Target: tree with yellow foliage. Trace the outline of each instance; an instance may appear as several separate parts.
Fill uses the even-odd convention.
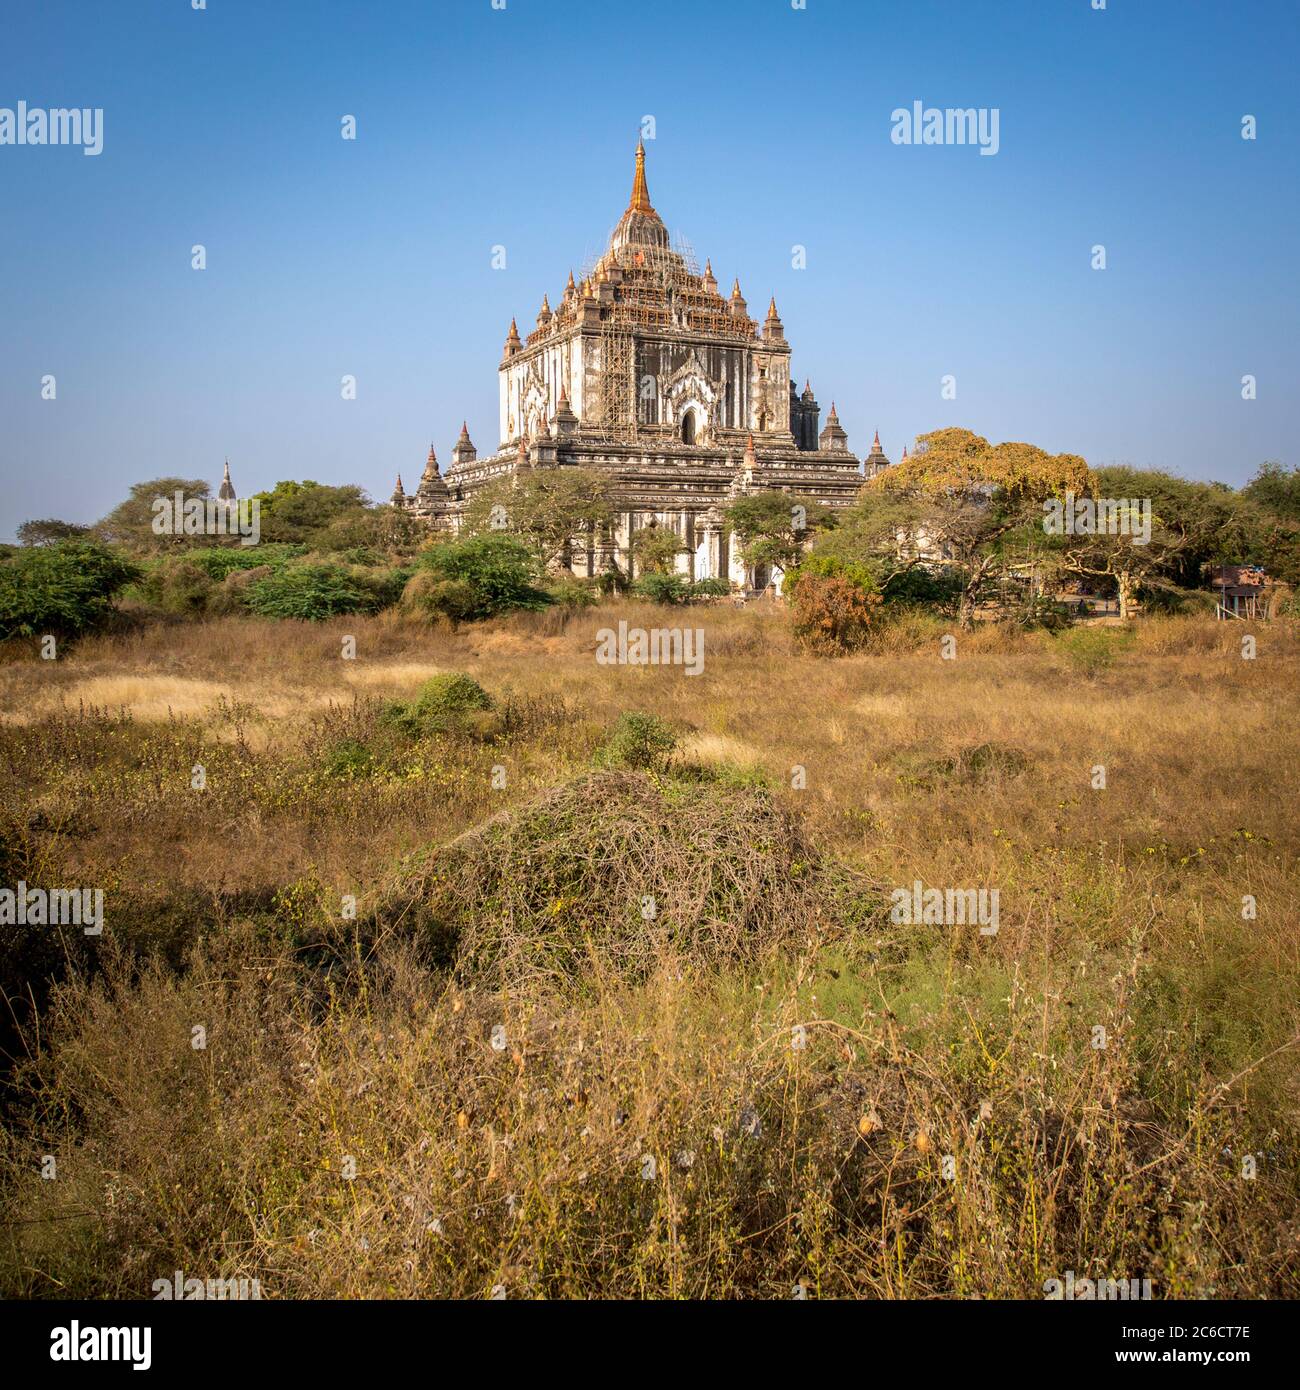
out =
[[[1042,534],[1043,502],[1071,491],[1078,496],[1095,496],[1095,477],[1082,457],[1070,454],[1052,455],[1030,443],[1010,442],[994,445],[967,429],[947,428],[919,436],[914,454],[868,481],[858,504],[857,528],[879,546],[893,546],[903,565],[940,563],[955,572],[962,581],[958,620],[964,630],[973,627],[975,609],[988,582],[996,574],[1013,532],[1022,539]]]

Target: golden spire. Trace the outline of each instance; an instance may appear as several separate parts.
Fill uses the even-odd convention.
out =
[[[635,156],[636,160],[634,181],[628,210],[652,214],[654,210],[650,201],[645,174],[645,151],[643,143],[639,138]]]

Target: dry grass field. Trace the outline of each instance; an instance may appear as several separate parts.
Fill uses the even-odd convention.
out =
[[[819,661],[796,648],[781,608],[667,610],[627,603],[590,611],[525,614],[453,632],[385,617],[305,625],[232,618],[88,639],[52,663],[15,649],[0,664],[2,882],[105,888],[105,933],[6,928],[7,1047],[20,1059],[6,1086],[0,1288],[7,1296],[143,1296],[170,1275],[258,1278],[264,1297],[792,1297],[1039,1297],[1050,1277],[1150,1278],[1156,1298],[1300,1295],[1300,828],[1299,630],[1284,622],[1256,626],[1257,657],[1242,659],[1243,624],[1153,617],[1129,629],[959,635],[955,660],[940,659],[941,624],[919,617],[888,628],[866,655]],[[616,623],[704,627],[705,671],[597,665],[596,630]],[[440,672],[467,672],[493,697],[493,710],[437,731],[403,731],[384,712]],[[999,890],[999,930],[891,922],[890,891],[922,884]],[[679,738],[667,766],[619,770],[601,752],[624,711],[657,715]]]

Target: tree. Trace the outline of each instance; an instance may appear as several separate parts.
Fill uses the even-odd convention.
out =
[[[311,480],[300,481],[282,480],[271,490],[255,494],[252,499],[259,503],[261,536],[264,541],[313,544],[330,526],[344,516],[364,517],[367,510],[366,495],[360,487],[351,484],[338,486],[320,484]]]
[[[1300,586],[1300,468],[1287,469],[1275,462],[1264,463],[1240,495],[1256,522],[1256,532],[1252,545],[1238,558],[1263,565],[1271,576],[1293,586]]]
[[[1222,483],[1190,481],[1160,470],[1137,469],[1125,464],[1097,469],[1097,495],[1104,498],[1150,500],[1153,517],[1158,518],[1164,538],[1165,571],[1173,582],[1187,588],[1199,587],[1206,564],[1243,562],[1258,541],[1261,530],[1259,515],[1233,490]]]
[[[780,491],[763,491],[738,497],[725,509],[724,520],[728,533],[736,536],[742,561],[751,569],[764,565],[776,566],[787,572],[796,566],[804,549],[814,535],[834,524],[834,515],[830,508],[810,498],[794,496]]]
[[[93,527],[94,534],[101,540],[123,544],[135,550],[175,549],[197,543],[207,545],[212,543],[211,538],[190,536],[180,533],[179,527],[173,532],[159,535],[154,530],[155,515],[154,503],[159,497],[171,501],[179,491],[186,502],[195,499],[206,500],[210,494],[209,484],[205,480],[174,477],[163,477],[134,484],[125,500]]]
[[[314,549],[331,552],[354,551],[368,551],[391,556],[411,556],[428,541],[428,532],[423,522],[405,509],[386,504],[368,507],[352,508],[339,513],[321,530],[311,533],[311,543]]]
[[[569,568],[572,542],[581,535],[591,543],[598,531],[613,520],[612,492],[607,476],[594,470],[559,467],[529,470],[479,489],[466,507],[461,534],[466,536],[505,535],[515,537],[528,547],[543,570],[558,566]]]
[[[1300,466],[1288,470],[1278,462],[1270,461],[1262,464],[1256,474],[1241,492],[1242,497],[1268,515],[1285,521],[1300,522]]]
[[[22,546],[32,546],[53,544],[63,541],[85,538],[89,535],[90,527],[55,519],[28,520],[17,527],[16,536]]]
[[[633,535],[631,549],[640,574],[669,575],[673,572],[677,555],[685,551],[684,543],[671,527],[663,527],[653,523],[636,529]]]
[[[18,551],[0,565],[0,639],[47,634],[72,636],[100,627],[112,611],[114,598],[122,588],[141,577],[138,568],[109,548],[92,542],[69,541]]]
[[[920,436],[912,456],[880,473],[866,485],[857,522],[859,533],[878,551],[892,547],[904,557],[900,568],[942,562],[962,580],[958,616],[962,629],[973,628],[975,609],[991,578],[998,572],[1014,532],[1028,555],[1042,540],[1043,502],[1071,491],[1080,496],[1094,496],[1097,480],[1082,457],[1068,454],[1052,455],[1029,443],[1009,442],[992,447],[986,439],[962,428],[948,428]]]
[[[1118,595],[1121,620],[1128,620],[1133,614],[1140,588],[1173,569],[1184,542],[1177,532],[1168,528],[1153,511],[1150,517],[1150,536],[1141,544],[1134,534],[1141,529],[1140,503],[1145,499],[1129,497],[1113,499],[1118,505],[1128,534],[1093,533],[1068,535],[1063,538],[1057,561],[1059,572],[1084,578],[1104,578],[1113,581]]]

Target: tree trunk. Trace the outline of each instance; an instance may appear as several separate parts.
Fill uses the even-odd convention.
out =
[[[959,628],[963,631],[972,631],[975,625],[974,620],[974,596],[969,588],[962,592],[959,604]]]
[[[1131,574],[1126,571],[1121,571],[1117,577],[1117,584],[1121,621],[1127,621],[1132,617],[1136,596],[1136,585]]]

